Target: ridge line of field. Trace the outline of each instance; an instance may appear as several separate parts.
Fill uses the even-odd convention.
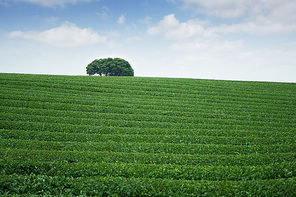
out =
[[[131,127],[122,127],[106,126],[107,125],[99,126],[79,125],[75,126],[70,124],[48,123],[40,122],[15,121],[6,121],[4,120],[0,122],[1,129],[6,129],[31,130],[38,131],[47,131],[61,133],[69,132],[69,134],[87,134],[87,135],[91,134],[108,135],[112,135],[117,134],[122,135],[122,129],[131,129]],[[144,131],[151,130],[156,131],[160,128],[150,128],[132,127],[134,129],[139,129]],[[285,130],[282,128],[280,129],[287,133],[294,134],[290,129]],[[162,135],[168,135],[167,129],[163,128],[164,129],[159,129],[164,131]],[[124,133],[127,134],[143,134],[138,132],[137,132]],[[198,129],[211,129],[215,130],[216,128],[212,128],[206,127]],[[197,134],[189,135],[185,134],[185,136],[201,136]],[[180,132],[177,133],[174,131],[174,136],[180,135]],[[263,136],[258,138],[269,139]],[[247,136],[241,137],[237,136],[238,138],[246,138]],[[278,140],[282,139],[276,137],[278,136],[273,136]],[[182,131],[187,129],[183,129],[177,128]],[[218,137],[224,137],[220,135],[216,135]],[[151,137],[151,132],[150,134],[146,135]],[[232,136],[231,138],[235,138],[236,136]],[[286,137],[290,138],[293,136],[288,136]],[[235,129],[239,129],[236,126]],[[188,130],[194,130],[193,128]],[[279,130],[273,131],[278,132]],[[214,137],[215,135],[210,135]],[[176,130],[174,127],[173,130]],[[158,133],[153,134],[157,135]],[[229,127],[228,125],[228,129],[230,129]],[[121,131],[115,131],[120,130]],[[269,128],[264,128],[267,129]],[[253,137],[255,136],[250,136]]]
[[[222,95],[219,95],[216,93],[212,95],[210,94],[200,94],[201,92],[186,94],[181,94],[177,98],[178,92],[177,94],[173,88],[172,91],[174,92],[163,92],[159,93],[159,90],[154,92],[148,91],[142,91],[138,89],[128,92],[126,87],[123,92],[122,89],[106,88],[99,88],[99,87],[94,90],[93,90],[89,87],[82,86],[85,90],[78,89],[74,89],[75,88],[72,86],[66,89],[60,88],[55,88],[56,90],[61,89],[57,92],[65,92],[65,90],[71,90],[71,92],[73,92],[77,94],[77,91],[84,92],[84,93],[91,92],[96,94],[102,94],[100,93],[108,94],[108,96],[112,95],[113,94],[117,95],[119,94],[128,95],[132,95],[135,97],[139,97],[154,98],[154,99],[160,96],[160,95],[163,96],[172,97],[177,100],[181,100],[185,98],[187,99],[185,100],[192,99],[205,100],[209,98],[213,98],[213,95],[220,99],[215,99],[215,101],[217,100],[224,101],[222,100],[226,100],[229,102],[243,102],[241,101],[248,102],[256,102],[258,103],[259,101],[263,103],[261,104],[268,103],[275,100],[273,98],[267,99],[266,100],[266,102],[262,102],[266,99],[258,98],[260,97],[250,98],[249,96],[245,96],[241,95],[241,97],[235,97],[235,100],[233,96],[233,95],[226,96]],[[44,87],[36,86],[38,87],[34,87],[34,89],[44,89],[48,88],[49,92],[53,92],[54,89],[51,87]],[[20,89],[21,85],[17,84],[14,88]],[[288,98],[284,97],[283,96],[282,101],[288,102],[287,101]],[[291,99],[290,102],[293,102],[293,95],[288,97]],[[32,89],[24,85],[21,89],[27,88]],[[150,94],[139,94],[141,92],[145,92]],[[277,96],[277,102],[279,102],[279,98]],[[292,103],[286,103],[288,105]],[[191,97],[188,95],[192,95]]]
[[[128,87],[133,90],[136,89],[140,89],[137,87],[143,88],[141,89],[146,88],[148,84],[151,84],[150,88],[149,87],[148,91],[151,91],[151,87],[154,88],[159,88],[155,90],[158,91],[162,89],[176,89],[183,90],[185,86],[187,93],[188,90],[193,91],[205,91],[205,87],[206,87],[206,91],[210,86],[211,89],[215,88],[218,90],[224,89],[228,91],[225,92],[230,92],[231,89],[226,85],[218,87],[217,88],[217,84],[213,85],[210,84],[212,83],[208,83],[207,86],[196,86],[199,85],[204,85],[204,83],[202,83],[202,80],[198,80],[198,84],[193,86],[189,86],[189,84],[182,85],[178,84],[176,87],[176,84],[169,86],[168,85],[164,86],[161,84],[157,86],[154,85],[156,84],[149,83],[145,83],[144,87],[143,84],[135,83],[131,83],[130,81],[126,84],[110,83],[110,81],[103,83],[101,83],[105,81],[99,80],[98,81],[97,86],[93,86],[96,87],[107,88],[116,87],[120,87],[116,89],[121,89],[122,87],[126,87],[127,84],[129,86]],[[87,86],[94,85],[94,81],[87,81],[81,82],[82,81],[77,81],[74,83],[78,86]],[[235,87],[236,91],[240,90],[240,91],[244,93],[249,90],[245,87],[239,89],[239,85]],[[262,93],[269,93],[269,91],[264,88],[260,90],[260,94],[257,95],[262,95]],[[21,80],[29,83],[40,82],[39,80],[34,81],[32,80]],[[65,83],[65,79],[59,81],[64,82],[59,85],[67,85],[67,83]],[[19,79],[15,80],[9,79],[9,81],[14,81],[19,83],[20,81]],[[234,83],[236,82],[231,82],[223,81],[226,83]],[[58,83],[57,79],[55,82],[56,86]],[[69,81],[69,83],[73,84],[73,81]],[[240,85],[244,83],[239,81]],[[285,85],[294,85],[289,83]],[[284,90],[281,94],[286,93]],[[265,83],[257,83],[262,85]],[[139,80],[143,82],[143,79],[142,81],[140,77]],[[138,88],[131,88],[129,87],[136,87]],[[275,83],[268,83],[271,84],[277,84]],[[53,85],[50,82],[51,86]],[[182,93],[183,91],[182,92],[178,92],[178,93]],[[249,89],[252,90],[253,93],[253,89]],[[174,79],[177,80],[179,79]]]
[[[123,120],[122,117],[126,120],[149,121],[159,121],[168,122],[166,121],[174,122],[177,120],[180,122],[189,123],[203,119],[211,119],[216,118],[226,120],[235,121],[239,121],[246,120],[246,116],[249,116],[250,122],[270,123],[271,121],[274,123],[279,123],[296,124],[296,121],[293,122],[293,120],[286,117],[291,116],[293,114],[287,115],[283,119],[283,115],[275,118],[275,114],[272,115],[272,117],[264,117],[264,119],[255,118],[255,114],[245,113],[244,117],[241,112],[239,116],[232,116],[236,113],[223,112],[225,113],[213,112],[194,112],[174,111],[174,115],[169,111],[166,112],[161,110],[148,110],[152,112],[148,113],[147,114],[147,110],[141,112],[135,113],[123,113],[122,108],[117,108],[122,111],[105,111],[100,108],[101,112],[89,111],[82,113],[77,109],[73,109],[65,110],[61,109],[41,108],[25,106],[19,106],[15,104],[13,106],[1,105],[0,103],[0,108],[2,108],[2,112],[11,113],[21,114],[38,115],[48,116],[63,117],[68,117],[73,114],[77,118],[92,118],[96,119],[100,117],[100,116],[104,116],[104,119],[112,119],[107,117],[111,116],[116,118],[116,116]],[[263,114],[257,116],[262,118]],[[150,113],[155,111],[155,114]]]
[[[291,150],[296,150],[296,145],[287,144],[263,145],[247,145],[242,147],[241,145],[219,144],[179,144],[165,143],[143,142],[116,142],[112,141],[92,142],[55,141],[53,140],[51,141],[31,139],[0,139],[0,144],[2,145],[2,149],[8,147],[16,149],[27,149],[50,150],[73,151],[75,150],[80,151],[110,151],[114,152],[135,153],[161,153],[176,154],[207,155],[211,154],[213,155],[217,154],[226,155],[234,155],[261,154],[284,153],[292,153]]]
[[[18,121],[16,120],[35,122],[40,122],[47,118],[50,122],[67,124],[78,125],[92,125],[94,126],[99,125],[102,123],[114,125],[113,121],[117,121],[117,125],[120,126],[120,124],[128,124],[136,126],[140,123],[145,125],[148,127],[155,124],[158,125],[163,125],[160,127],[168,127],[167,123],[171,123],[170,126],[173,127],[178,127],[177,125],[181,123],[189,128],[193,125],[204,124],[215,124],[236,125],[244,125],[248,123],[254,126],[260,126],[262,127],[268,124],[270,126],[277,128],[281,128],[284,123],[286,128],[294,128],[296,124],[293,120],[284,119],[279,121],[263,120],[247,120],[243,119],[223,118],[212,118],[200,116],[198,117],[185,117],[157,115],[146,115],[132,114],[126,115],[118,113],[111,113],[95,114],[91,117],[78,117],[81,115],[77,114],[75,117],[67,115],[67,113],[60,116],[51,113],[47,114],[34,114],[32,110],[29,111],[32,113],[27,113],[22,110],[18,111],[16,109],[12,112],[10,107],[9,110],[2,110],[1,114],[7,118],[1,120],[5,120]],[[125,123],[126,120],[129,123]]]
[[[286,162],[268,165],[254,166],[215,166],[207,167],[203,166],[175,165],[151,164],[144,164],[131,163],[127,164],[115,163],[86,163],[80,162],[76,163],[60,162],[42,162],[26,161],[22,163],[12,160],[0,159],[0,165],[2,169],[2,175],[10,175],[15,174],[12,172],[17,170],[18,174],[27,175],[33,174],[38,175],[56,176],[58,171],[58,176],[64,176],[77,178],[78,177],[96,177],[94,176],[106,177],[108,174],[112,177],[139,178],[168,178],[176,180],[198,180],[217,181],[226,180],[231,181],[254,180],[264,180],[288,178],[293,178],[295,174],[296,163],[288,163]],[[6,163],[10,165],[3,165],[2,162]],[[270,172],[270,169],[274,169],[274,172]]]
[[[0,155],[4,158],[18,160],[25,160],[29,159],[39,161],[67,161],[71,163],[81,162],[79,161],[94,163],[103,161],[109,163],[131,163],[154,164],[165,164],[188,165],[211,166],[220,166],[218,165],[226,166],[235,165],[239,166],[252,165],[266,165],[274,163],[291,162],[295,161],[296,153],[282,153],[260,154],[236,155],[196,155],[180,154],[158,153],[126,153],[103,151],[89,152],[91,151],[67,151],[45,150],[16,149],[12,148],[0,148]]]

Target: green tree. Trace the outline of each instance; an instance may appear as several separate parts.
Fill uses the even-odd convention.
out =
[[[134,71],[128,61],[125,60],[120,58],[113,58],[115,59],[109,58],[106,58],[102,59],[97,59],[87,65],[86,70],[87,74],[91,75],[98,74],[101,76],[134,76]]]
[[[87,74],[92,75],[96,74],[98,69],[97,62],[93,62],[87,66],[86,71],[87,69]]]

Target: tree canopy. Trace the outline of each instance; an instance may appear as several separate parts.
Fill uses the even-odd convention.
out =
[[[125,60],[120,58],[106,58],[102,59],[97,59],[90,63],[86,68],[86,70],[87,74],[91,75],[98,74],[101,76],[134,76],[134,71],[128,61]]]

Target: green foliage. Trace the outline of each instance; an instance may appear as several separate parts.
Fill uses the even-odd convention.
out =
[[[115,59],[109,58],[104,58],[106,59],[101,59],[97,60],[97,59],[92,62],[87,66],[86,71],[87,69],[87,74],[91,75],[98,74],[101,76],[134,76],[134,72],[132,68],[129,63],[125,60],[118,58],[113,58]]]
[[[112,77],[92,78],[93,77],[4,74],[0,75],[0,195],[25,196],[138,196],[296,196],[296,164],[295,160],[296,140],[296,101],[296,85],[291,83],[244,82],[184,79]],[[99,67],[89,67],[89,71],[94,70]]]

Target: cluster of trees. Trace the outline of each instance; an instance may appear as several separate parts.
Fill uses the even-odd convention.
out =
[[[91,75],[98,74],[101,76],[134,76],[134,71],[128,61],[125,60],[120,58],[105,58],[103,59],[97,59],[90,63],[86,68],[87,74]]]

